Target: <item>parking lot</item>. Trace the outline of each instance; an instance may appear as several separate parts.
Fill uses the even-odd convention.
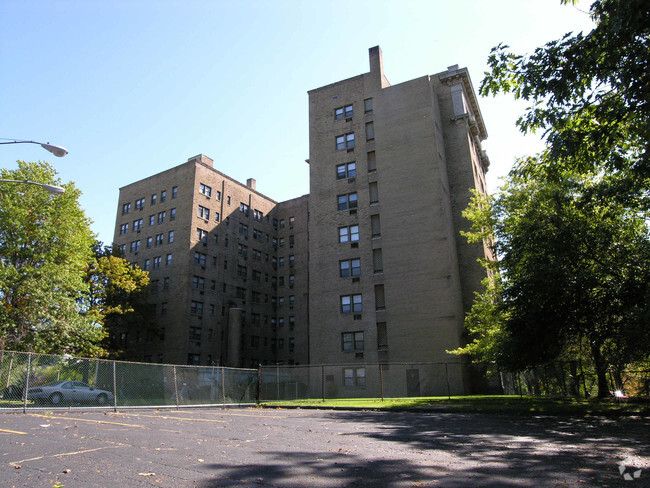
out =
[[[0,414],[0,440],[2,463],[0,473],[3,487],[204,487],[355,487],[463,487],[554,486],[559,487],[650,486],[650,421],[637,418],[598,418],[512,417],[496,415],[443,413],[434,411],[396,412],[252,409],[135,410],[115,412],[106,410],[48,410],[36,412]]]

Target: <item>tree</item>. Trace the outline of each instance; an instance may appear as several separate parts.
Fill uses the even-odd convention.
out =
[[[564,357],[587,356],[591,358],[598,378],[599,396],[608,396],[606,370],[620,371],[626,364],[647,358],[650,351],[647,326],[650,307],[650,233],[643,217],[618,202],[584,198],[593,185],[599,184],[599,178],[568,171],[557,172],[553,181],[547,177],[544,165],[532,158],[520,162],[510,174],[507,182],[494,198],[476,195],[465,214],[474,226],[468,236],[473,240],[488,238],[494,231],[494,247],[500,261],[487,264],[499,270],[483,294],[478,296],[467,319],[468,328],[472,335],[470,344],[455,353],[469,353],[482,360],[494,360],[504,366],[517,369],[539,365]]]
[[[122,331],[145,330],[152,327],[149,315],[149,306],[146,302],[149,290],[149,273],[131,264],[121,256],[116,256],[110,246],[103,246],[101,242],[96,242],[93,249],[94,255],[87,265],[85,280],[89,286],[84,294],[84,310],[95,322],[103,325],[106,336],[102,344],[107,351],[114,356],[120,356],[121,352],[118,343],[115,338]]]
[[[63,186],[66,193],[54,196],[38,186],[22,184],[1,184],[0,191],[0,348],[46,353],[67,353],[75,355],[95,356],[103,352],[98,345],[103,336],[103,330],[90,317],[79,313],[79,299],[86,286],[83,281],[86,265],[92,254],[91,247],[94,241],[89,222],[78,202],[80,192],[72,183],[62,184],[55,170],[48,163],[30,163],[19,161],[17,170],[0,169],[1,179],[26,180]]]
[[[493,48],[488,60],[489,70],[480,86],[481,95],[511,93],[515,98],[532,102],[526,112],[516,123],[523,132],[542,130],[548,149],[544,162],[549,164],[549,175],[556,169],[566,168],[583,173],[602,174],[603,178],[589,190],[606,198],[616,198],[631,207],[648,209],[650,205],[650,31],[650,3],[644,0],[596,0],[589,9],[596,28],[587,34],[567,34],[561,39],[550,42],[526,56],[514,54],[503,44]]]

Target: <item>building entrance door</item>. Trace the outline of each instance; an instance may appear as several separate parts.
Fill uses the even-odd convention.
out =
[[[406,371],[407,393],[407,397],[416,397],[420,396],[420,392],[419,369],[410,369]]]

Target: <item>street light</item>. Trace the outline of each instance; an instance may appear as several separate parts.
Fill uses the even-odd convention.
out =
[[[55,195],[61,194],[65,192],[65,188],[59,186],[35,182],[27,180],[18,180],[0,179],[0,183],[9,183],[30,184],[39,186],[51,193]]]
[[[12,139],[10,140],[2,139],[9,142],[0,142],[0,145],[11,144],[20,144],[24,143],[35,144],[39,145],[56,156],[58,157],[62,157],[68,154],[68,151],[64,148],[60,146],[54,145],[47,143],[42,143],[34,141],[18,140]]]

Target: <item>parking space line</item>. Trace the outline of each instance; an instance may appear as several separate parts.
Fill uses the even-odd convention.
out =
[[[16,431],[3,429],[0,429],[0,433],[7,433],[14,434],[27,435],[27,433],[25,432]]]
[[[105,447],[102,447],[73,452],[54,454],[54,455],[34,457],[35,458],[26,459],[18,461],[10,462],[8,464],[14,467],[23,463],[42,459],[49,458],[54,458],[74,455],[81,454],[98,451],[106,449],[120,448],[126,446],[109,446]]]
[[[142,425],[122,423],[113,422],[100,420],[88,419],[77,418],[64,416],[46,415],[36,414],[30,414],[28,415],[39,417],[55,419],[61,419],[95,423],[115,425],[140,428],[146,429],[147,427]]]
[[[121,413],[116,415],[143,417],[163,419],[179,420],[186,421],[211,422],[226,423],[226,420],[206,419],[190,418],[178,417],[174,417],[166,415],[155,415],[137,414],[133,414]]]

